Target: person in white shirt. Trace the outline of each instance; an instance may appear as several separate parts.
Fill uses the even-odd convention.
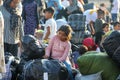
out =
[[[120,5],[120,1],[118,0],[113,0],[111,13],[112,17],[112,21],[114,22],[118,21],[119,10],[120,6],[119,3]]]
[[[47,41],[55,35],[57,30],[57,26],[56,22],[53,17],[54,16],[54,12],[55,12],[53,7],[50,7],[44,10],[45,14],[45,17],[47,20],[45,24],[44,32],[43,36],[43,40],[47,40]]]

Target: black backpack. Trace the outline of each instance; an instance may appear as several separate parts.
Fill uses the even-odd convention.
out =
[[[24,65],[24,69],[22,74],[23,76],[23,80],[44,80],[44,73],[47,73],[48,75],[48,80],[66,80],[68,77],[68,72],[66,67],[63,63],[58,61],[59,60],[49,60],[45,59],[39,60],[41,59],[35,59],[37,60],[32,60],[28,62]]]

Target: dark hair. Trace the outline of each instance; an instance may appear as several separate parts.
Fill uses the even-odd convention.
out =
[[[72,36],[71,33],[72,33],[72,29],[71,26],[67,25],[64,25],[60,27],[57,32],[61,31],[65,32],[66,37],[67,35],[67,40],[70,40]]]
[[[102,29],[104,29],[107,25],[109,28],[109,24],[107,23],[103,23],[102,25]]]
[[[105,14],[105,13],[102,9],[98,9],[100,10],[97,10],[97,14],[100,15],[101,14]]]
[[[120,22],[114,22],[113,25],[114,27],[119,24],[120,24]]]
[[[81,55],[88,51],[88,49],[85,45],[81,45],[79,48],[79,54],[81,54]]]
[[[50,8],[47,8],[43,11],[45,12],[43,13],[48,12],[52,14],[54,14],[55,10],[53,7],[48,7]]]
[[[103,3],[101,3],[100,6],[103,7],[106,5]]]

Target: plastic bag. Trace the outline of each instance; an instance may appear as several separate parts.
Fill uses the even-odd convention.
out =
[[[44,59],[42,60],[38,59],[36,60],[32,60],[26,63],[24,67],[24,71],[23,69],[24,72],[22,73],[24,77],[24,80],[45,80],[43,79],[44,77],[44,73],[47,73],[48,75],[48,80],[66,80],[68,76],[68,72],[67,69],[64,64],[60,62],[57,60],[50,60]]]
[[[45,53],[45,48],[41,46],[43,45],[40,45],[39,41],[33,36],[31,35],[27,35],[23,37],[22,43],[24,50],[22,54],[22,57],[24,55],[25,56],[26,54],[27,59],[31,60],[32,59],[42,58]]]
[[[101,75],[102,72],[97,72],[99,73],[89,75],[83,76],[82,75],[80,80],[89,80],[87,79],[92,80],[102,80]]]
[[[79,71],[75,77],[75,80],[89,80],[87,79],[92,80],[102,80],[101,75],[102,71],[100,72],[99,72],[95,74],[87,75],[82,75]]]

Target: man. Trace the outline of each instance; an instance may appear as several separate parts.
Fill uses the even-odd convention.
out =
[[[112,21],[114,22],[118,21],[119,10],[120,6],[119,5],[120,1],[118,0],[113,0],[111,13],[112,17]]]

